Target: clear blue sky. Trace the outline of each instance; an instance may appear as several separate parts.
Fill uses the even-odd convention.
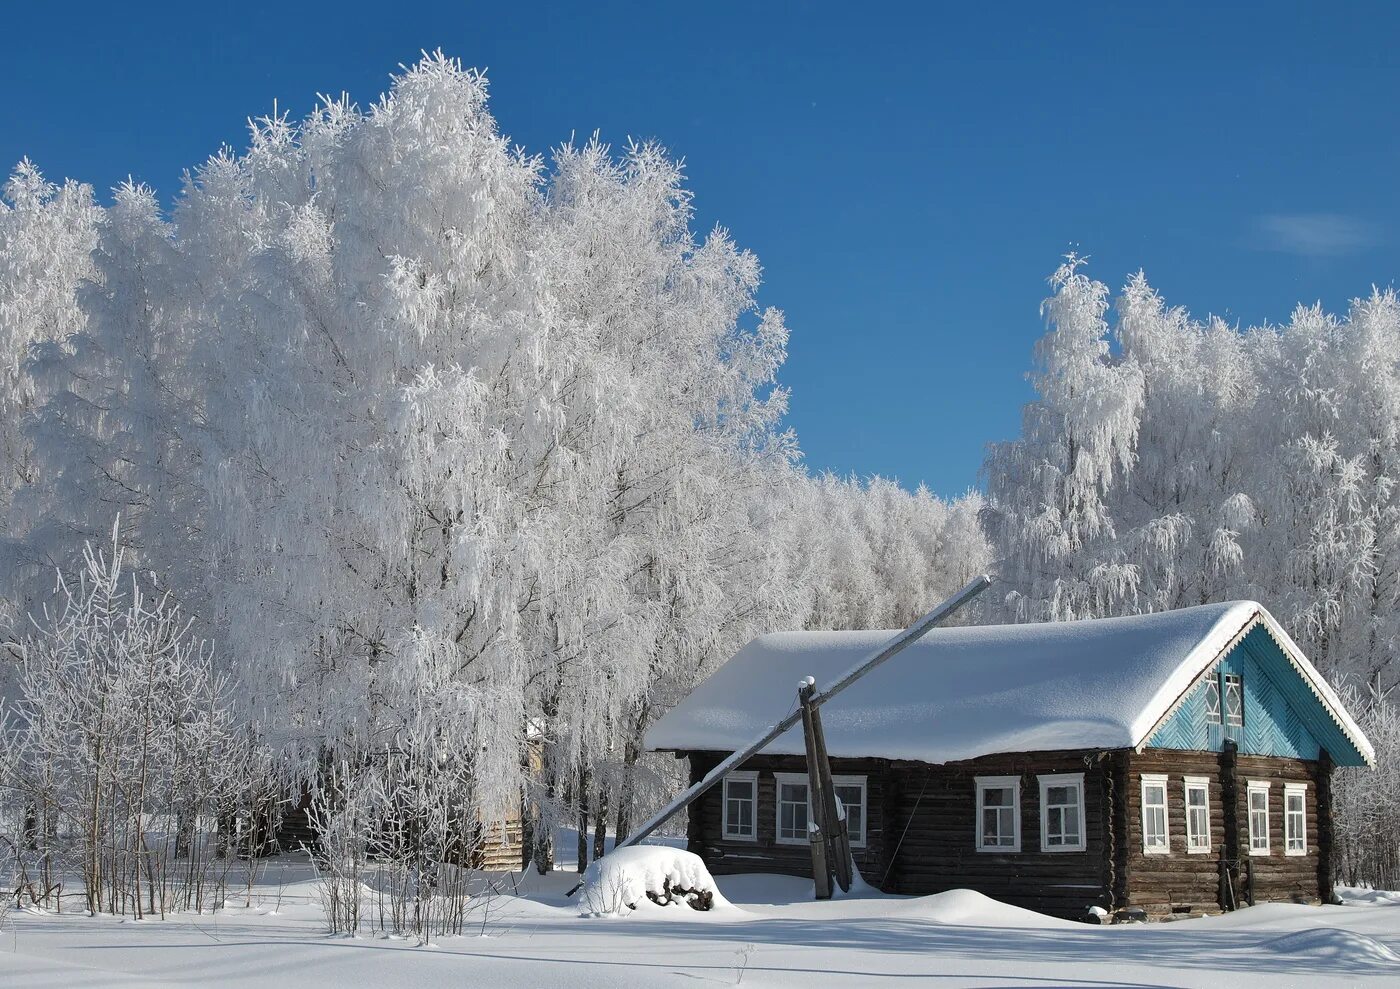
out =
[[[372,102],[396,66],[433,47],[489,70],[495,115],[514,140],[540,152],[575,133],[659,138],[686,160],[702,228],[721,222],[762,259],[767,277],[761,301],[786,309],[793,335],[785,380],[793,389],[791,419],[813,468],[893,476],[952,495],[975,483],[986,442],[1016,434],[1045,278],[1068,248],[1092,255],[1091,273],[1115,286],[1140,266],[1171,302],[1246,322],[1283,319],[1300,299],[1336,307],[1399,274],[1400,74],[1393,57],[1400,17],[1394,5],[1257,4],[1228,10],[1125,3],[1030,5],[691,3],[343,3],[26,4],[5,12],[0,40],[0,164],[28,155],[52,178],[77,177],[105,190],[131,173],[171,196],[181,172],[227,143],[243,146],[245,118],[279,105],[301,115],[320,91]]]

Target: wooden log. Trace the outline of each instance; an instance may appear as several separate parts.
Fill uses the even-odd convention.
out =
[[[832,894],[830,879],[830,865],[827,858],[826,837],[819,825],[809,824],[808,835],[811,855],[815,897],[819,900],[830,899]]]
[[[814,682],[809,678],[799,685],[798,696],[804,735],[808,784],[808,807],[810,816],[808,831],[815,894],[817,899],[829,899],[832,862],[826,846],[831,821],[827,814],[827,801],[823,791],[823,777],[819,769],[820,759],[817,746],[811,698],[814,691]]]
[[[1219,757],[1219,773],[1221,784],[1222,821],[1224,834],[1225,886],[1229,894],[1228,901],[1220,901],[1222,910],[1235,910],[1238,906],[1240,841],[1239,843],[1239,790],[1237,778],[1238,751],[1236,742],[1231,739],[1226,739]]]
[[[851,849],[849,839],[848,824],[843,813],[838,812],[836,796],[822,727],[820,710],[811,703],[815,685],[810,679],[799,691],[799,700],[804,710],[804,730],[808,740],[808,765],[809,783],[817,785],[811,793],[811,804],[823,833],[827,836],[828,852],[827,861],[839,887],[845,892],[850,890],[852,882]]]

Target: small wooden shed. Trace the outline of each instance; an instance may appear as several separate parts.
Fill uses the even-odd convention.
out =
[[[1373,749],[1329,685],[1267,611],[1255,602],[1234,602],[1142,616],[1074,622],[935,629],[824,708],[826,740],[837,794],[846,807],[854,857],[865,882],[888,892],[922,895],[960,887],[1062,917],[1085,918],[1094,906],[1113,914],[1139,908],[1151,915],[1215,912],[1262,900],[1327,901],[1333,897],[1331,770],[1373,764]],[[827,684],[892,634],[881,631],[773,633],[751,642],[651,728],[647,745],[689,759],[692,782],[792,709],[801,677]],[[800,728],[781,736],[689,807],[689,846],[716,872],[810,873],[806,765]]]

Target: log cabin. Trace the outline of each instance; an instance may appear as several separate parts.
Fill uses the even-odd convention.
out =
[[[826,745],[857,868],[866,884],[894,894],[925,894],[966,887],[1012,904],[1072,919],[1200,915],[1267,900],[1317,903],[1333,900],[1332,769],[1373,765],[1374,750],[1335,692],[1266,609],[1253,602],[1231,602],[1134,617],[1020,625],[936,628],[824,707]],[[881,631],[769,633],[752,641],[659,720],[647,735],[647,747],[688,759],[692,783],[793,709],[800,679],[829,683],[894,634]],[[802,730],[796,727],[733,771],[689,807],[688,844],[714,872],[810,873],[808,782]]]

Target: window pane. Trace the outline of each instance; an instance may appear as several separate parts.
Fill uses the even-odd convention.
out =
[[[1221,704],[1219,680],[1216,675],[1212,674],[1209,679],[1205,681],[1205,707],[1207,724],[1221,724]]]
[[[1250,789],[1248,793],[1250,844],[1251,849],[1265,851],[1269,848],[1268,793],[1264,789]]]
[[[836,784],[834,788],[837,798],[844,807],[846,815],[848,837],[852,843],[863,843],[862,825],[864,814],[864,787],[857,784]]]
[[[1143,812],[1143,840],[1145,850],[1168,851],[1170,846],[1167,831],[1166,782],[1160,781],[1152,781],[1144,780],[1142,788]]]
[[[1228,726],[1238,727],[1243,725],[1243,705],[1242,678],[1237,674],[1225,674],[1224,681],[1225,721]]]
[[[1016,809],[1014,805],[1015,791],[1013,787],[979,787],[979,799],[981,803],[980,828],[980,845],[986,848],[1015,848],[1015,819]]]

